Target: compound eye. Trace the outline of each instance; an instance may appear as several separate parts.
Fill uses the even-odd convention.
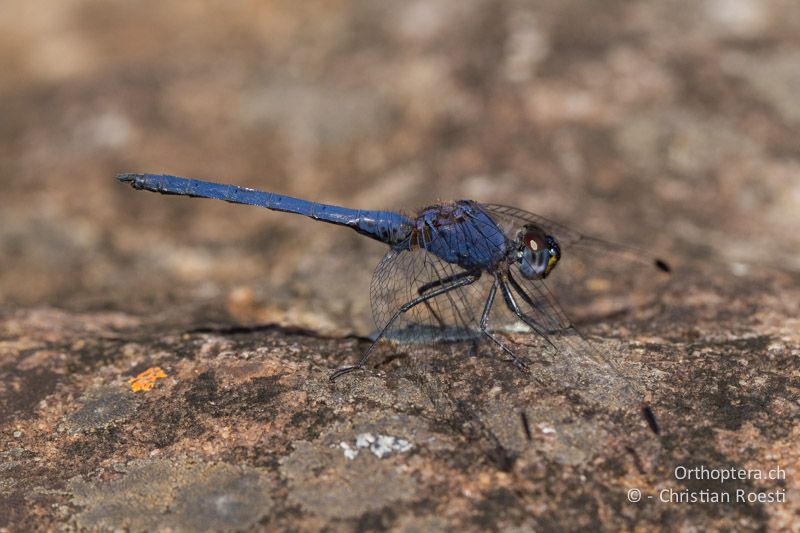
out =
[[[535,253],[547,250],[547,244],[545,234],[537,228],[528,227],[523,235],[523,244],[533,252]]]

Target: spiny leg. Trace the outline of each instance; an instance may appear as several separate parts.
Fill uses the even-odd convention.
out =
[[[432,281],[424,284],[419,287],[417,291],[420,296],[429,290],[440,286],[449,284],[470,276],[476,276],[475,272],[464,271],[459,273]]]
[[[495,282],[491,286],[489,294],[485,303],[479,326],[481,332],[503,350],[507,354],[511,357],[512,363],[519,369],[524,371],[527,367],[527,363],[523,360],[519,358],[506,346],[487,330],[489,316],[496,294],[498,281],[495,278]]]
[[[522,312],[515,300],[507,284],[503,281],[499,279],[499,283],[502,290],[505,302],[511,311],[552,347],[554,351],[559,351],[553,343],[547,336],[547,332],[533,319]]]
[[[446,306],[449,302],[449,309],[452,314],[452,318],[455,322],[454,325],[457,331],[459,324],[468,328],[471,320],[463,314],[462,310],[471,309],[465,298],[464,291],[449,291],[439,299],[431,301],[426,301],[426,304],[430,304],[430,307],[436,307],[438,310],[442,304]],[[473,271],[477,280],[481,275],[481,270]],[[442,329],[446,331],[448,324],[440,322]],[[438,270],[434,263],[432,265],[438,276]],[[443,302],[446,297],[447,302]]]
[[[465,271],[435,280],[422,285],[417,290],[419,296],[423,296],[428,291],[437,287],[458,281],[473,274],[472,272]],[[431,314],[439,323],[442,328],[446,327],[446,324],[439,315],[433,308],[427,300],[424,303]]]
[[[355,365],[339,368],[328,378],[332,381],[345,374],[362,368],[367,360],[371,352],[389,328],[400,316],[414,307],[435,297],[456,289],[466,286],[474,282],[479,278],[479,274],[472,273],[449,285],[440,287],[414,299],[400,307],[382,329],[374,341],[360,359]]]
[[[534,301],[531,297],[509,272],[507,276],[510,283],[515,290],[530,307],[541,311],[540,306],[534,302]],[[542,331],[549,335],[550,334],[562,333],[574,328],[573,324],[567,321],[567,325],[556,328],[546,329],[542,328]]]

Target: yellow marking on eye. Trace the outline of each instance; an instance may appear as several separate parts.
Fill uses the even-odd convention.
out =
[[[159,367],[152,367],[139,374],[134,378],[129,378],[132,392],[149,391],[154,387],[157,380],[167,377],[166,373]]]
[[[553,255],[554,256],[550,256],[546,270],[549,273],[556,264],[558,260],[557,256]]]

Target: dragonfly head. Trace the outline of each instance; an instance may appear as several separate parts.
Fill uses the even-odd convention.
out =
[[[560,248],[554,237],[545,233],[541,228],[535,225],[530,224],[523,227],[518,236],[519,244],[517,259],[521,274],[528,279],[543,279],[547,277],[559,260],[561,256]]]

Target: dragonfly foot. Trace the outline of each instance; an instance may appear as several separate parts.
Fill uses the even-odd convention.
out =
[[[363,369],[363,365],[354,365],[352,366],[348,366],[342,367],[338,369],[331,374],[329,378],[330,381],[334,381],[343,375],[350,373],[354,371]]]

